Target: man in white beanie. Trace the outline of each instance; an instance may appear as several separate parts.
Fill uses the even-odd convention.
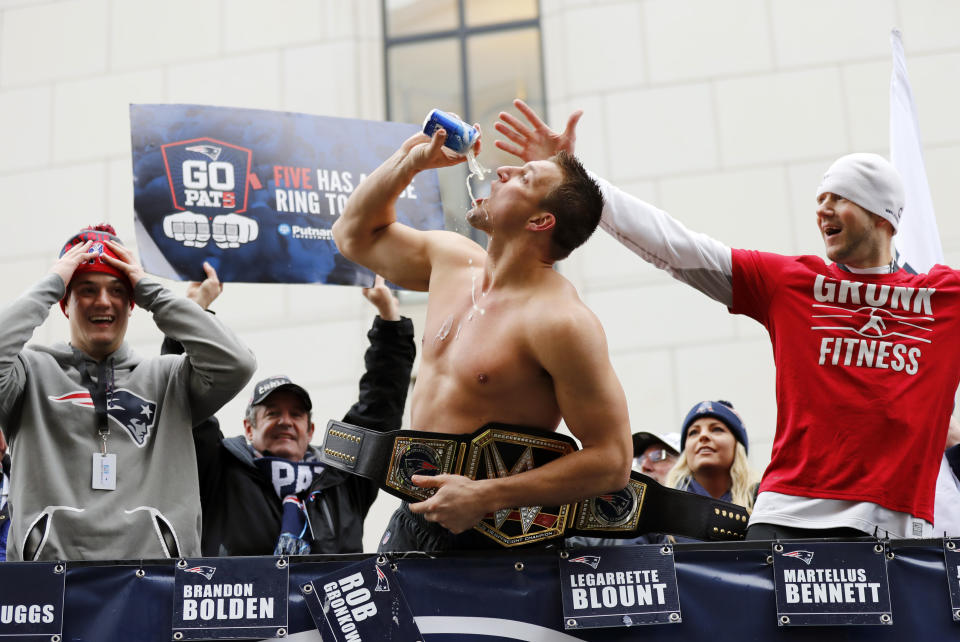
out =
[[[904,207],[904,189],[898,172],[880,155],[860,153],[842,156],[828,168],[816,193],[816,219],[830,264],[816,256],[789,256],[730,248],[704,234],[692,232],[667,214],[598,178],[605,203],[600,226],[641,257],[727,306],[732,313],[748,315],[764,325],[770,334],[777,371],[778,417],[771,461],[763,477],[750,522],[747,539],[875,535],[905,538],[933,536],[934,491],[960,369],[960,273],[944,266],[934,266],[928,274],[915,275],[897,267],[890,248]],[[571,115],[562,134],[552,131],[522,101],[514,101],[529,123],[502,112],[496,128],[510,140],[495,142],[498,147],[527,161],[548,156],[562,149],[572,154],[579,111]]]

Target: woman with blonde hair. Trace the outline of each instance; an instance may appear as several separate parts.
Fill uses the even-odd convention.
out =
[[[747,460],[748,439],[743,422],[729,401],[704,401],[695,405],[686,416],[681,433],[681,455],[667,476],[665,485],[737,504],[752,510],[756,488],[754,477]]]

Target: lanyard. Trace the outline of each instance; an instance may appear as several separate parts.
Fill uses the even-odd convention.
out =
[[[108,400],[113,390],[113,383],[112,378],[113,374],[112,359],[111,360],[109,375],[110,382],[108,379],[107,364],[106,360],[97,363],[97,380],[95,384],[91,379],[87,364],[81,362],[82,383],[89,391],[94,405],[95,413],[97,418],[98,436],[101,441],[101,454],[106,455],[107,451],[107,440],[110,433],[107,415]]]

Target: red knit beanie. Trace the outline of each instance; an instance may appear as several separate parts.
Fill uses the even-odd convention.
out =
[[[132,284],[126,274],[101,259],[99,255],[104,254],[114,258],[120,258],[103,242],[107,240],[123,245],[122,241],[116,236],[116,232],[112,225],[104,222],[94,226],[87,226],[71,237],[65,244],[58,255],[61,256],[73,247],[90,241],[94,242],[88,251],[93,257],[77,266],[74,272],[74,277],[80,274],[91,272],[105,273],[115,277],[124,283],[130,295],[130,308],[134,307]],[[60,303],[61,310],[65,313],[66,302],[69,294],[69,282],[66,288],[65,294]]]

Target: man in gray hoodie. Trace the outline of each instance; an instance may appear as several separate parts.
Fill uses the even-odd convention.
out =
[[[255,371],[255,357],[227,328],[193,302],[175,295],[149,278],[109,225],[87,228],[70,238],[48,274],[0,313],[0,420],[14,458],[9,499],[12,522],[7,545],[8,560],[69,559],[112,559],[199,556],[201,512],[191,427],[214,413],[240,391]],[[134,303],[151,313],[160,331],[185,345],[185,355],[141,358],[123,341]],[[50,346],[24,345],[58,301],[70,324],[70,342]]]

